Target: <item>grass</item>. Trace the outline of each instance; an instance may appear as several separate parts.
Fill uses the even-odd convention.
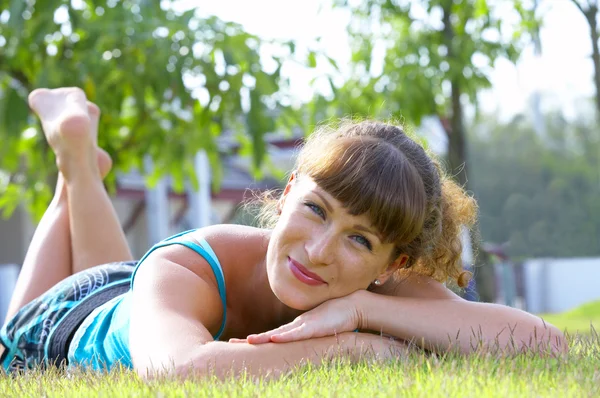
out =
[[[350,364],[342,360],[333,360],[320,366],[306,366],[278,379],[270,380],[255,380],[245,377],[223,381],[216,380],[190,381],[183,382],[168,379],[146,383],[127,370],[115,371],[107,375],[79,372],[68,374],[54,370],[43,373],[38,371],[15,377],[0,376],[0,397],[70,397],[74,396],[131,397],[184,397],[188,396],[211,397],[368,397],[376,396],[431,397],[491,397],[520,396],[585,397],[600,396],[600,337],[588,326],[600,319],[600,302],[586,305],[564,314],[548,317],[549,321],[562,328],[583,333],[569,334],[568,338],[571,349],[568,356],[559,358],[541,357],[528,354],[499,358],[486,354],[477,354],[467,357],[448,355],[442,358],[422,353],[413,353],[407,358],[388,362],[366,361],[356,364]]]
[[[577,333],[582,334],[591,334],[594,330],[600,333],[600,301],[595,301],[593,302],[587,303],[570,311],[558,314],[543,314],[541,315],[544,320],[571,334]]]

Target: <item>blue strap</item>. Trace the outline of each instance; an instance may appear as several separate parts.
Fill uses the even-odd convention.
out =
[[[200,238],[199,241],[200,245],[188,238],[183,236],[196,230],[191,230],[180,233],[164,240],[154,245],[142,258],[139,262],[132,276],[131,282],[133,287],[134,276],[140,265],[148,256],[151,253],[158,248],[174,244],[180,244],[193,250],[205,259],[209,264],[215,276],[217,282],[219,294],[223,305],[223,318],[221,326],[214,338],[214,340],[218,340],[224,330],[226,321],[226,290],[224,276],[222,268],[216,255],[206,240]]]

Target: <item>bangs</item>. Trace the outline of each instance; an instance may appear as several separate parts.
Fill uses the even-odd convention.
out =
[[[300,157],[298,164],[298,172],[310,177],[323,189],[341,203],[351,215],[367,215],[373,226],[384,237],[384,243],[406,244],[410,242],[418,236],[422,229],[426,212],[426,196],[423,182],[417,171],[401,151],[382,140],[370,137],[337,137],[333,134],[330,140],[316,140],[320,148],[307,148],[311,156]],[[308,146],[312,144],[309,139]]]

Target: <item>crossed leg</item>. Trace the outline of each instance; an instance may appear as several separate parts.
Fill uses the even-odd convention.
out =
[[[28,249],[9,307],[6,320],[11,319],[19,309],[68,276],[96,265],[117,261],[128,261],[133,259],[118,218],[102,182],[111,167],[111,160],[107,153],[97,147],[97,132],[100,109],[87,101],[84,92],[76,88],[50,89],[35,90],[29,97],[30,106],[40,118],[45,135],[56,156],[59,174],[55,195],[38,226]]]

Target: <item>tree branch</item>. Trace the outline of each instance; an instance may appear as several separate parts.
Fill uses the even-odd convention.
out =
[[[577,0],[571,0],[571,1],[584,15],[586,14],[581,5]]]

